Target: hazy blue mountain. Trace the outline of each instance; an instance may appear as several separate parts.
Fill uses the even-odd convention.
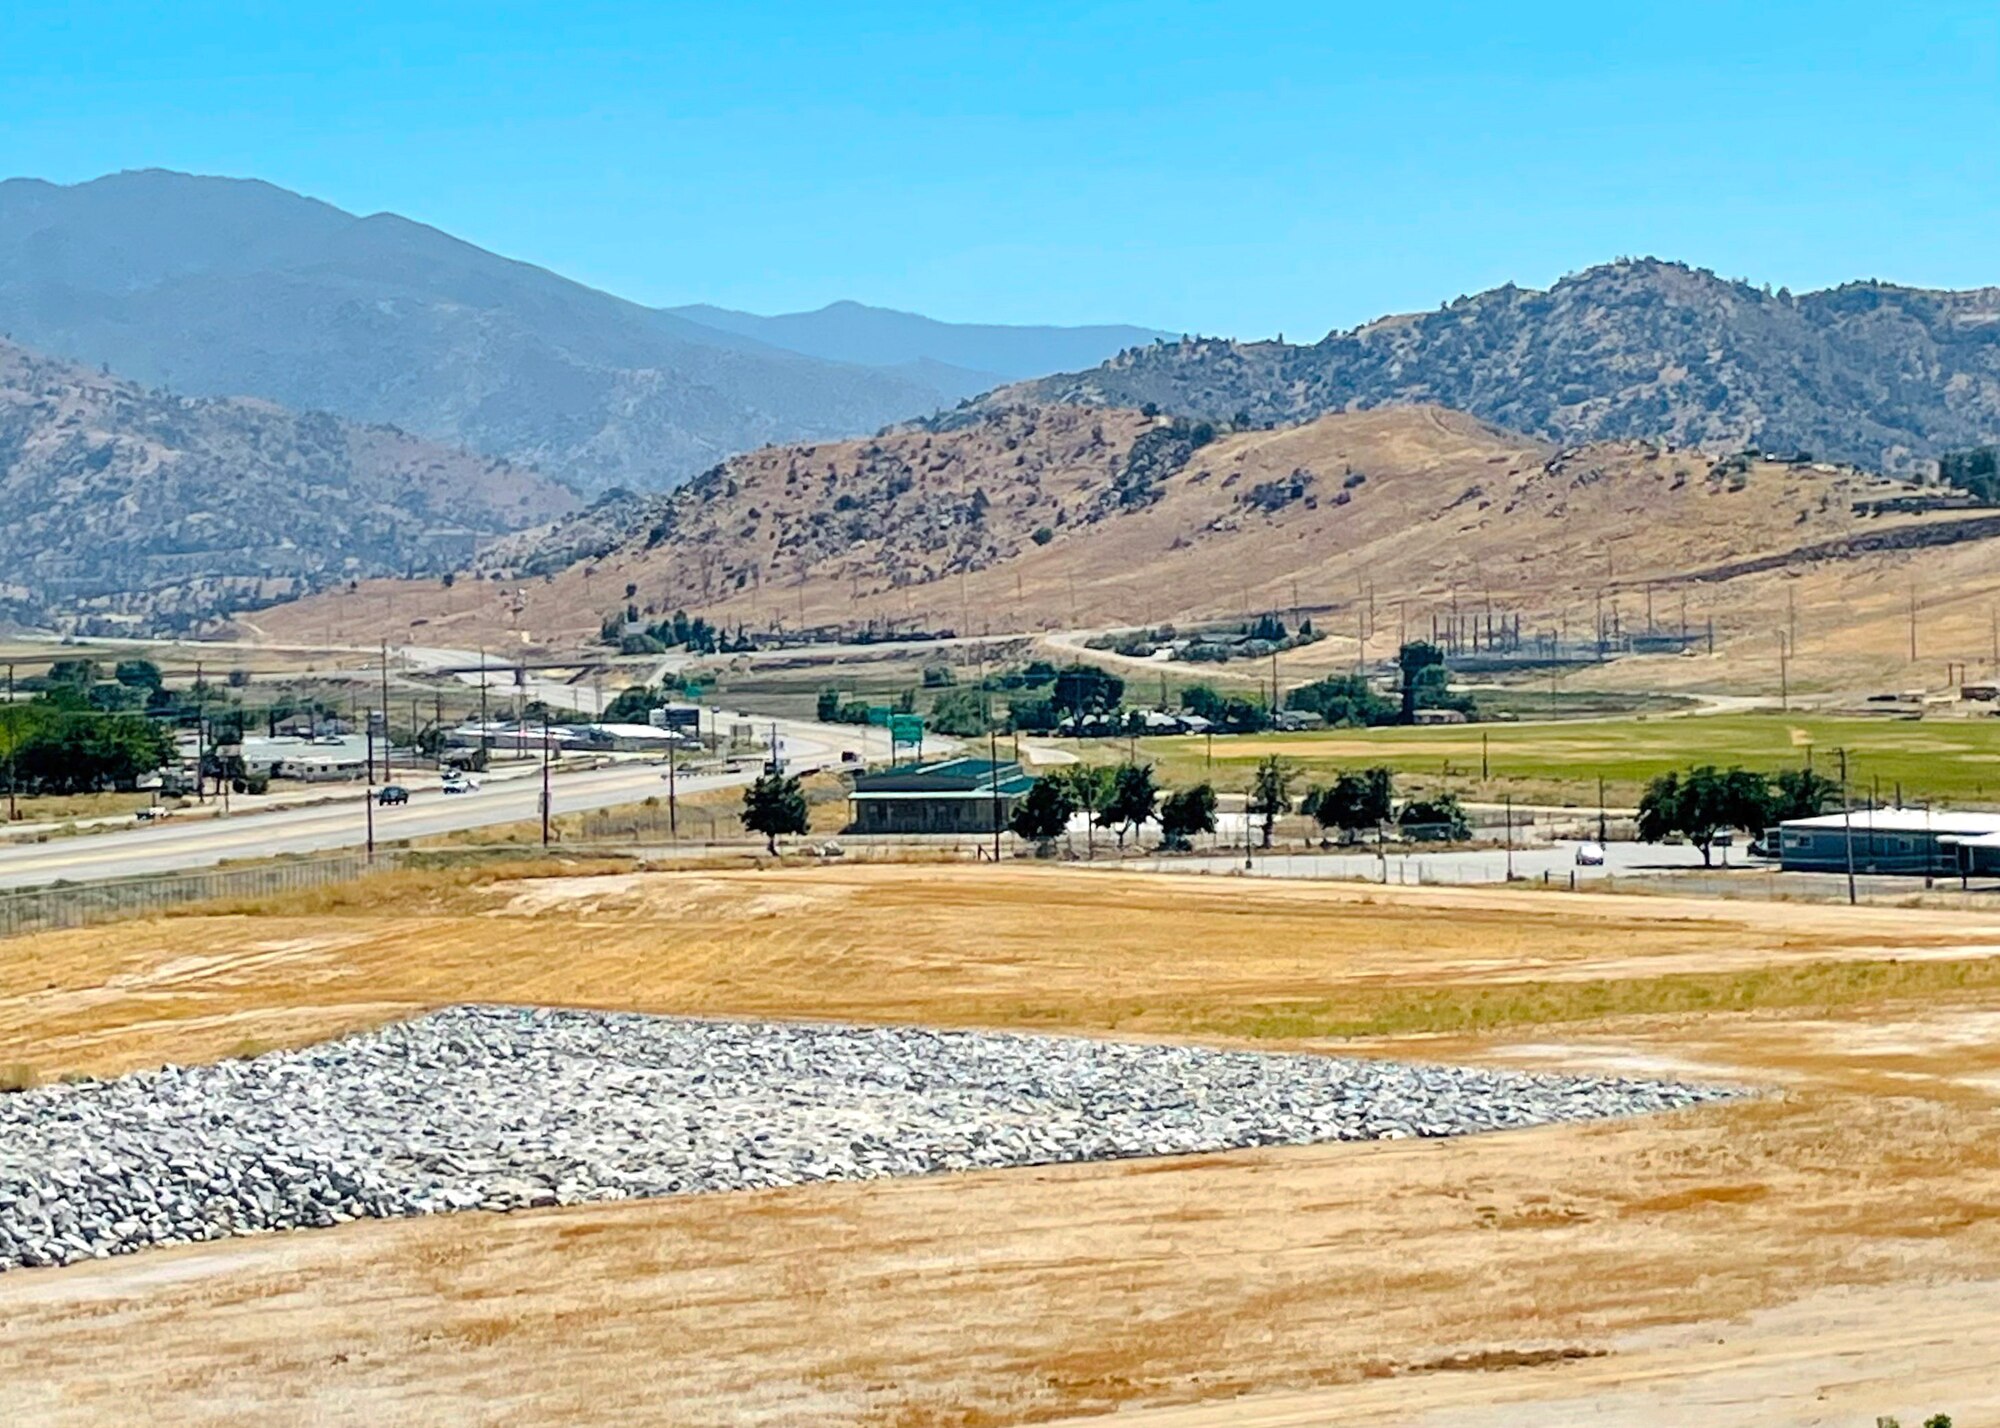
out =
[[[1173,335],[1128,325],[1074,326],[1021,326],[947,323],[905,312],[842,301],[808,312],[763,316],[705,305],[685,306],[668,310],[702,325],[823,359],[881,367],[905,368],[909,363],[941,385],[957,385],[956,396],[972,395],[999,384],[1102,362],[1123,350]]]
[[[28,179],[0,183],[0,332],[49,352],[100,365],[147,384],[198,395],[247,395],[401,428],[533,465],[588,492],[615,486],[665,488],[731,453],[768,442],[852,435],[930,410],[964,393],[930,384],[923,370],[888,371],[822,360],[619,299],[391,214],[360,217],[264,183],[144,170],[65,187]]]
[[[574,493],[525,467],[436,445],[387,426],[358,425],[321,412],[293,412],[267,401],[169,394],[0,341],[0,619],[80,621],[128,633],[134,628],[188,632],[236,609],[287,598],[358,576],[435,574],[455,569],[492,537],[559,516],[578,505]]]

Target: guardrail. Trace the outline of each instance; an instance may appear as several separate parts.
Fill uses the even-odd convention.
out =
[[[84,926],[147,914],[175,906],[226,898],[252,898],[346,882],[396,865],[395,857],[379,852],[372,864],[365,853],[353,852],[239,868],[202,869],[130,878],[55,884],[37,888],[0,892],[0,937]]]

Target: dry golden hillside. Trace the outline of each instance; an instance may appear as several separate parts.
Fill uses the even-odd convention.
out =
[[[542,576],[461,581],[455,589],[384,581],[252,617],[268,638],[410,638],[437,645],[576,643],[629,603],[646,615],[682,610],[755,628],[841,625],[1001,632],[1159,622],[1300,609],[1337,637],[1316,648],[1320,661],[1351,659],[1355,634],[1365,627],[1373,656],[1452,609],[1519,615],[1522,626],[1587,634],[1600,619],[1626,629],[1716,625],[1724,647],[1765,633],[1774,583],[1803,572],[1897,571],[1910,564],[1984,560],[1985,540],[1917,551],[1891,548],[1922,527],[1961,535],[1993,518],[1965,514],[1859,515],[1855,502],[1909,489],[1848,468],[1713,457],[1636,441],[1562,449],[1435,407],[1332,414],[1299,427],[1226,433],[1199,445],[1184,425],[1121,410],[1016,406],[952,431],[903,431],[861,441],[766,449],[734,459],[646,511],[612,550]]]

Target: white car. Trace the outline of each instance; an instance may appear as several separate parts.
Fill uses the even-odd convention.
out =
[[[441,792],[445,794],[456,794],[473,792],[477,790],[479,786],[476,780],[464,777],[452,778],[447,777],[441,784]]]
[[[1585,841],[1578,844],[1575,850],[1574,861],[1577,866],[1588,867],[1603,866],[1605,862],[1605,848],[1595,841]]]

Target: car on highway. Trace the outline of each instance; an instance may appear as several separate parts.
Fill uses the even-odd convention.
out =
[[[1578,844],[1575,850],[1574,861],[1576,866],[1585,867],[1603,866],[1605,862],[1605,850],[1602,844],[1592,841],[1585,841]]]
[[[446,776],[440,785],[443,794],[462,794],[476,791],[479,785],[477,780],[462,776]]]
[[[386,785],[376,792],[376,802],[382,806],[407,804],[410,796],[407,789],[398,785]]]

